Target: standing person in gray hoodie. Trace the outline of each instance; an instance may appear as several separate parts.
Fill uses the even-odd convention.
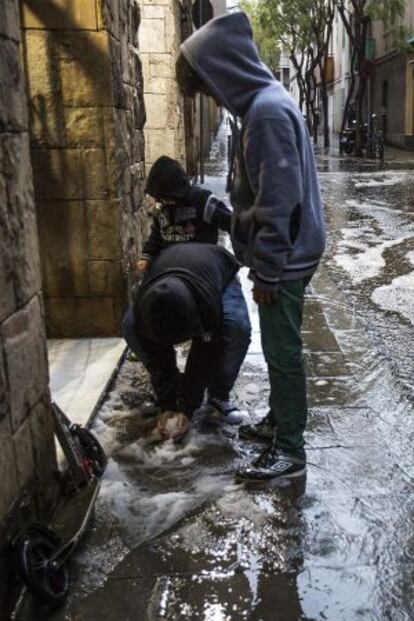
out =
[[[268,440],[269,445],[251,466],[240,470],[237,477],[246,480],[259,481],[298,476],[307,471],[303,436],[307,419],[306,382],[302,349],[301,330],[305,289],[318,265],[325,246],[325,229],[323,211],[311,141],[300,110],[295,102],[260,59],[252,38],[252,30],[246,14],[238,12],[211,20],[183,42],[176,66],[177,80],[184,95],[191,96],[201,92],[211,96],[241,121],[241,129],[232,170],[230,196],[233,208],[232,227],[232,241],[237,258],[250,269],[249,276],[253,283],[253,296],[259,308],[262,345],[268,367],[270,386],[270,412],[259,425],[245,426],[239,430],[242,437]]]

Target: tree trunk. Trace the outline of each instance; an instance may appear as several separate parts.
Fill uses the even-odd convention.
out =
[[[368,16],[361,16],[360,20],[356,20],[355,29],[356,40],[355,43],[355,47],[357,51],[358,65],[358,86],[355,103],[356,111],[356,136],[355,153],[358,157],[363,155],[364,137],[364,127],[362,111],[362,107],[366,90],[367,80],[364,70],[364,66],[366,58],[366,42],[369,20]]]
[[[358,88],[356,96],[356,123],[357,129],[356,134],[355,155],[362,157],[363,153],[364,139],[364,124],[363,113],[362,108],[366,89],[367,79],[361,75],[361,72],[359,72],[359,81]]]
[[[304,81],[302,73],[303,63],[303,59],[300,65],[293,50],[290,54],[290,59],[296,71],[296,81],[298,86],[299,92],[299,106],[301,111],[303,112],[303,105],[305,101],[305,88]]]
[[[313,135],[313,117],[312,113],[311,90],[311,78],[309,68],[306,72],[305,77],[306,88],[305,92],[306,112],[306,119],[310,135]]]
[[[329,102],[326,81],[325,76],[322,71],[321,76],[321,93],[322,107],[324,127],[324,147],[326,148],[330,146],[330,137],[329,114]]]
[[[311,103],[312,125],[314,145],[318,144],[318,120],[317,113],[315,105],[316,97],[316,82],[314,72],[314,67],[312,71],[311,81],[312,87],[311,85],[312,91]]]
[[[314,72],[317,65],[314,57],[312,47],[307,50],[305,78],[305,88],[306,110],[306,116],[308,128],[310,134],[316,142],[318,137],[315,134],[315,106],[316,88]]]
[[[331,131],[329,120],[329,100],[327,88],[326,75],[324,71],[321,71],[321,92],[322,106],[324,125],[324,147],[327,148],[330,146],[330,129]],[[332,31],[334,16],[334,4],[328,1],[327,6],[328,13],[327,16],[327,24],[325,41],[323,59],[324,66],[327,66],[329,54],[330,41],[332,36]]]
[[[347,96],[344,109],[342,120],[341,129],[341,134],[342,134],[346,126],[347,121],[349,113],[349,107],[354,93],[355,87],[355,74],[354,67],[356,55],[355,49],[352,54],[351,63],[351,79]]]

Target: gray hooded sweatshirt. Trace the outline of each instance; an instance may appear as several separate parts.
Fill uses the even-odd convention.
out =
[[[232,240],[235,253],[239,261],[250,268],[250,277],[260,289],[277,290],[281,281],[300,279],[313,275],[325,247],[325,229],[323,211],[312,145],[301,111],[293,99],[261,61],[252,38],[252,30],[247,16],[242,11],[211,20],[186,40],[181,47],[182,53],[219,102],[233,114],[241,119],[240,141],[237,149],[230,197],[233,208],[232,229]]]

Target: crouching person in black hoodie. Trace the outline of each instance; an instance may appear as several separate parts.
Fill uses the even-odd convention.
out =
[[[123,335],[129,347],[139,355],[150,374],[157,402],[162,411],[182,412],[189,418],[202,404],[207,389],[208,403],[225,423],[238,424],[242,422],[242,416],[230,399],[230,394],[249,346],[251,329],[248,311],[237,275],[239,267],[234,256],[221,247],[209,244],[190,243],[174,244],[166,248],[153,260],[149,273],[137,292],[132,305],[125,315],[123,323]],[[192,340],[183,378],[177,367],[174,345]]]

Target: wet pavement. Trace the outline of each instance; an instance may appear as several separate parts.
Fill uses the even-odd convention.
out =
[[[88,619],[113,620],[294,621],[306,619],[339,621],[366,620],[408,621],[414,619],[414,462],[413,373],[414,351],[414,173],[409,171],[324,171],[325,163],[319,159],[322,189],[327,211],[328,249],[307,297],[304,327],[304,342],[309,385],[310,416],[306,439],[309,463],[307,479],[283,487],[255,489],[236,484],[233,476],[236,467],[256,454],[261,446],[239,441],[235,431],[212,426],[193,428],[183,444],[149,445],[151,420],[144,418],[139,407],[149,393],[148,380],[140,364],[126,361],[94,425],[111,458],[97,506],[94,526],[72,564],[73,588],[66,607],[51,614],[30,610],[21,618],[81,621]],[[254,332],[252,343],[235,390],[240,406],[255,419],[267,412],[268,384],[260,343],[257,313],[244,276]],[[226,126],[220,131],[207,172],[206,186],[224,197]]]
[[[320,144],[314,147],[317,158],[318,167],[320,171],[327,172],[370,172],[393,170],[414,170],[414,152],[385,145],[385,150],[384,163],[364,157],[349,156],[345,154],[341,154],[339,148],[339,137],[335,135],[331,137],[331,146],[327,148],[322,147]]]

